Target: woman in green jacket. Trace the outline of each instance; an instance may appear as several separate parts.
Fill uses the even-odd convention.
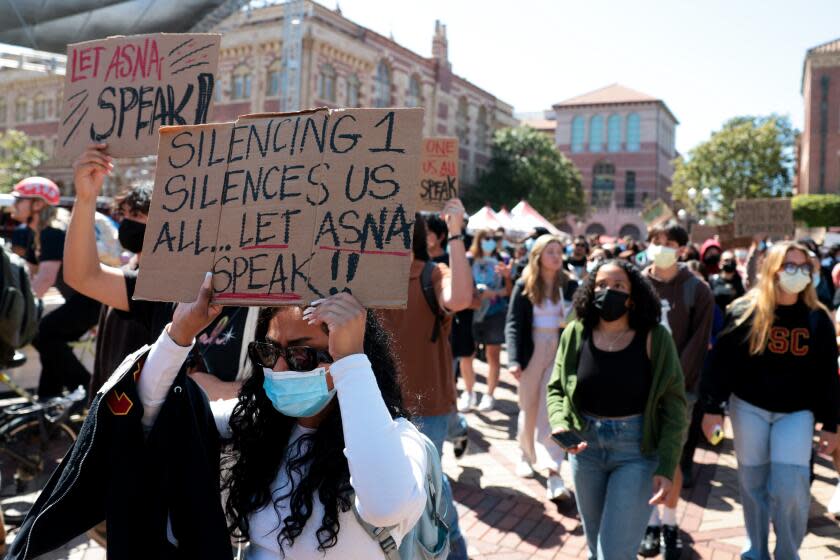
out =
[[[667,495],[679,460],[686,427],[686,404],[682,371],[672,337],[660,323],[661,304],[652,286],[631,263],[614,260],[600,264],[574,297],[576,320],[569,323],[561,338],[554,371],[548,386],[547,406],[552,430],[569,454],[579,510],[592,559],[626,560],[635,559],[653,505],[662,503]]]

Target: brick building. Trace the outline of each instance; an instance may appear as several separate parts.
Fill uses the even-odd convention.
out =
[[[461,177],[466,189],[489,163],[492,134],[496,129],[517,124],[512,107],[481,88],[454,73],[448,58],[446,27],[437,21],[432,38],[432,57],[425,57],[402,46],[395,41],[347,19],[340,12],[307,0],[304,5],[299,96],[301,107],[364,107],[419,106],[425,108],[424,135],[448,135],[460,138]],[[211,121],[233,120],[240,114],[279,111],[281,106],[283,20],[285,5],[277,4],[239,11],[220,22],[213,30],[223,33],[214,106],[209,116]],[[33,138],[33,143],[49,153],[53,150],[58,124],[65,57],[21,49],[27,58],[11,64],[0,64],[0,129],[13,128],[24,131]],[[43,172],[69,183],[70,169],[47,168]]]
[[[804,60],[801,90],[804,100],[804,124],[798,146],[797,183],[798,192],[804,194],[840,193],[840,111],[836,108],[840,107],[840,38],[809,49]]]
[[[665,103],[661,100],[617,84],[613,84],[594,91],[559,102],[553,106],[556,116],[555,140],[559,150],[573,161],[580,171],[587,200],[593,208],[585,221],[576,221],[571,217],[563,229],[574,234],[599,234],[641,237],[646,230],[639,214],[646,202],[660,198],[670,200],[669,188],[673,172],[673,160],[676,156],[675,143],[675,128],[678,122]]]

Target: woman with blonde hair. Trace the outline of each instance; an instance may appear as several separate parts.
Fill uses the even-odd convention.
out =
[[[569,497],[560,474],[560,467],[565,455],[562,449],[552,440],[546,405],[547,385],[552,372],[560,334],[571,308],[571,300],[578,285],[563,268],[563,241],[557,236],[543,235],[534,242],[521,278],[514,287],[507,313],[505,329],[509,371],[519,380],[518,394],[520,411],[518,418],[518,439],[521,455],[516,471],[519,476],[532,476],[535,467],[548,469],[547,496],[550,501]]]
[[[809,510],[809,464],[815,420],[822,424],[818,451],[829,456],[837,446],[836,428],[840,409],[840,381],[837,374],[837,350],[830,315],[817,299],[812,278],[813,269],[806,246],[792,242],[781,242],[769,249],[762,264],[757,286],[729,306],[726,323],[716,345],[712,363],[703,381],[706,396],[703,432],[712,441],[723,422],[723,403],[727,401],[733,429],[740,490],[748,542],[742,558],[761,560],[770,558],[768,542],[771,520],[776,534],[775,558],[799,559],[798,551],[806,532]]]
[[[475,375],[472,366],[472,356],[461,358],[461,373],[464,379],[465,389],[458,401],[458,411],[465,412],[475,408],[483,412],[493,410],[495,403],[493,395],[499,380],[501,345],[504,341],[505,314],[511,289],[510,268],[500,260],[498,250],[501,241],[494,237],[494,231],[478,231],[474,238],[468,257],[471,262],[473,278],[481,301],[479,309],[473,315],[472,332],[475,344],[484,344],[488,367],[487,390],[479,403],[474,391]]]

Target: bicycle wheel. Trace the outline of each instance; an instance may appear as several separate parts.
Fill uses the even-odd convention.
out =
[[[0,450],[1,476],[0,483],[3,487],[0,491],[3,495],[25,493],[42,489],[75,441],[77,436],[76,432],[64,422],[47,425],[47,438],[42,437],[41,424],[36,418],[10,429]]]

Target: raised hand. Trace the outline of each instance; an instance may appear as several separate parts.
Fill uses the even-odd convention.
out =
[[[174,311],[173,318],[168,331],[170,336],[175,343],[184,346],[189,346],[197,335],[203,331],[222,311],[222,306],[210,303],[212,298],[212,273],[208,271],[201,286],[197,299],[190,303],[179,303]]]
[[[304,310],[303,318],[311,324],[316,325],[322,324],[327,326],[329,337],[328,351],[335,361],[350,355],[364,353],[364,342],[366,318],[367,314],[365,309],[353,295],[342,292],[321,300],[314,301],[311,306]]]
[[[74,184],[77,198],[87,200],[94,199],[100,194],[106,176],[110,174],[114,167],[111,157],[107,155],[107,144],[90,144],[85,151],[77,158],[73,165],[74,171]]]
[[[462,234],[464,219],[465,210],[461,200],[457,198],[453,198],[446,203],[441,213],[447,225],[449,236]]]

